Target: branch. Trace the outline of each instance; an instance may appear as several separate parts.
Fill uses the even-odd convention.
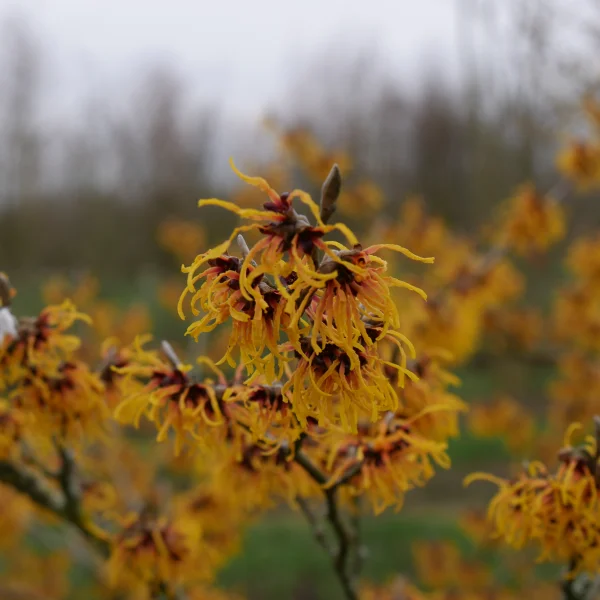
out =
[[[358,574],[362,569],[363,563],[368,553],[366,546],[362,545],[361,538],[361,510],[362,512],[361,499],[359,496],[354,496],[353,501],[354,509],[352,515],[352,528],[354,537],[352,544],[354,548],[354,559],[352,567],[351,566],[353,573]]]
[[[323,528],[321,524],[311,510],[306,500],[302,497],[296,497],[296,501],[301,511],[304,515],[312,530],[317,543],[323,548],[330,557],[335,558],[335,548],[332,548],[328,541]]]
[[[325,474],[311,461],[309,457],[304,454],[300,448],[296,448],[294,456],[294,460],[308,473],[315,482],[322,486],[327,483],[327,478]]]
[[[57,450],[61,460],[61,466],[57,477],[59,484],[64,496],[64,518],[69,522],[74,525],[103,556],[108,556],[109,552],[109,546],[106,541],[98,537],[89,529],[87,521],[82,509],[82,500],[81,487],[77,477],[76,470],[77,466],[72,451],[61,444],[57,443]]]
[[[350,574],[350,566],[349,562],[353,545],[358,539],[357,533],[351,530],[343,521],[339,510],[337,493],[340,486],[347,482],[358,473],[361,467],[360,463],[352,467],[347,473],[331,486],[324,488],[328,481],[326,474],[321,471],[301,449],[303,438],[301,438],[295,443],[294,459],[322,489],[324,494],[327,508],[325,517],[334,532],[337,542],[337,547],[332,550],[327,545],[323,531],[321,532],[315,517],[307,508],[303,500],[299,500],[299,505],[313,529],[315,536],[322,547],[326,549],[331,557],[336,574],[344,591],[347,600],[358,600],[358,595],[356,591],[353,579],[354,573]]]
[[[64,514],[65,501],[55,489],[47,484],[47,482],[30,469],[21,467],[9,461],[3,460],[0,463],[0,481],[27,496],[37,505],[59,515]]]
[[[562,578],[560,585],[563,596],[563,600],[584,600],[586,593],[580,593],[576,588],[577,579],[574,575],[574,571],[577,569],[578,561],[577,557],[573,557],[570,561],[566,571]]]
[[[109,546],[107,542],[94,534],[88,527],[83,516],[79,497],[73,494],[75,487],[73,479],[73,463],[71,457],[64,464],[58,477],[62,494],[53,487],[49,485],[47,481],[29,468],[4,460],[0,462],[0,481],[26,496],[36,505],[51,512],[65,521],[76,527],[101,554],[106,557],[109,552]]]
[[[159,582],[155,590],[151,590],[151,596],[152,600],[185,600],[187,597],[182,591],[178,590],[174,590],[170,589],[168,585],[164,582]]]

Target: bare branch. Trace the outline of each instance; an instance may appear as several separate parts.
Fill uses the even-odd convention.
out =
[[[0,482],[10,486],[16,490],[28,496],[35,504],[52,512],[60,515],[64,513],[65,505],[65,501],[58,492],[32,470],[17,465],[8,461],[4,460],[0,462]]]
[[[354,573],[350,572],[350,560],[352,556],[353,544],[357,541],[358,537],[356,533],[344,523],[340,513],[337,493],[340,486],[347,482],[358,473],[362,465],[359,463],[353,467],[335,483],[326,488],[324,487],[328,481],[327,475],[321,471],[301,449],[303,437],[295,444],[294,459],[309,475],[312,479],[322,487],[326,503],[326,519],[330,525],[337,541],[337,545],[332,552],[328,550],[329,555],[331,556],[335,572],[348,600],[358,600],[354,582]],[[299,504],[317,537],[318,528],[314,516],[311,512],[305,512],[303,505]],[[317,540],[327,551],[328,547],[324,542],[324,534],[319,533]]]
[[[62,494],[31,469],[5,460],[0,462],[0,482],[8,485],[28,497],[31,501],[75,526],[96,548],[104,556],[108,556],[109,547],[107,542],[97,537],[87,526],[82,514],[80,501],[77,495],[73,495],[75,485],[72,479],[73,468],[69,458],[67,468],[60,474]]]
[[[311,461],[309,457],[304,454],[301,449],[297,448],[295,452],[294,459],[311,477],[313,480],[322,486],[327,483],[327,478],[325,474]]]
[[[335,557],[335,548],[332,548],[328,541],[321,523],[319,521],[312,511],[305,498],[298,496],[295,501],[304,515],[311,528],[315,538],[319,544],[327,553],[327,554],[333,558]]]

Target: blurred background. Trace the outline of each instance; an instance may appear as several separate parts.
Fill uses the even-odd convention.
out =
[[[9,273],[18,291],[14,312],[24,315],[68,294],[90,311],[108,335],[118,329],[123,338],[149,328],[159,336],[179,340],[185,328],[172,311],[183,279],[176,277],[181,264],[220,239],[234,221],[218,212],[197,210],[198,197],[233,198],[240,184],[226,162],[231,156],[246,173],[268,175],[283,135],[309,131],[328,152],[345,152],[352,160],[352,178],[376,181],[387,201],[373,210],[394,217],[408,196],[421,195],[429,212],[442,217],[457,231],[470,233],[484,226],[492,208],[528,179],[548,188],[555,180],[555,153],[565,136],[579,132],[580,98],[600,84],[600,4],[592,0],[383,0],[305,0],[294,4],[272,0],[201,2],[190,0],[19,0],[0,0],[0,269]],[[366,572],[376,579],[410,567],[410,541],[455,532],[455,508],[466,500],[461,476],[476,468],[492,469],[506,458],[500,442],[476,442],[467,436],[452,448],[453,472],[440,475],[427,490],[411,495],[403,513],[364,524],[372,554]],[[319,553],[303,524],[278,513],[250,531],[244,553],[223,573],[223,582],[249,590],[257,598],[284,598],[306,585],[335,590],[328,563]],[[489,394],[508,374],[502,368],[491,371],[471,366],[460,396],[470,399]],[[571,205],[572,230],[579,234],[600,224],[600,209],[594,197],[583,195]],[[543,366],[533,373],[509,371],[522,396],[535,406],[545,374]],[[300,169],[292,170],[294,187],[319,188]],[[555,274],[548,266],[535,292],[542,298]],[[165,285],[175,276],[176,292]]]

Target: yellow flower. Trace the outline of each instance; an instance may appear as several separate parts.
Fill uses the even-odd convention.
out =
[[[15,407],[5,400],[0,399],[0,459],[3,459],[18,456],[20,447],[19,445],[23,435],[26,424],[29,419],[27,414]]]
[[[197,224],[175,218],[170,218],[159,225],[157,236],[161,246],[179,260],[184,261],[189,261],[198,253],[205,242],[205,233],[203,228]]]
[[[398,216],[395,220],[386,219],[384,215],[370,236],[378,243],[382,241],[401,245],[410,249],[418,255],[437,257],[434,265],[426,270],[425,274],[431,286],[450,284],[454,279],[459,266],[465,264],[473,250],[469,241],[456,235],[448,229],[441,218],[429,216],[426,212],[423,200],[418,197],[411,197],[401,204]]]
[[[561,357],[558,364],[558,378],[551,382],[550,388],[551,402],[548,412],[549,421],[554,428],[560,430],[565,428],[570,423],[574,421],[585,421],[593,417],[597,412],[597,402],[600,391],[600,363],[579,352],[572,352]]]
[[[411,370],[417,375],[418,379],[408,379],[400,395],[401,407],[395,415],[400,418],[411,418],[414,430],[427,438],[440,442],[444,442],[459,434],[459,414],[467,410],[467,405],[447,388],[459,385],[459,379],[442,367],[442,363],[448,361],[449,356],[439,353],[424,354],[416,361],[410,364]]]
[[[512,198],[508,200],[499,234],[499,242],[522,255],[529,255],[547,250],[550,246],[564,237],[565,231],[565,219],[562,208],[559,203],[552,198],[541,195],[532,184],[527,184],[520,187]]]
[[[65,333],[78,321],[91,322],[88,316],[78,312],[69,300],[58,306],[44,308],[36,319],[22,319],[19,324],[18,336],[11,340],[6,340],[0,350],[0,366],[4,371],[4,380],[0,380],[0,389],[4,389],[6,385],[17,383],[29,374],[31,368],[35,368],[37,373],[41,368],[46,374],[57,374],[62,362],[70,360],[73,354],[80,346],[80,341],[78,337]]]
[[[96,373],[91,372],[85,363],[76,359],[75,354],[80,344],[79,338],[65,332],[79,320],[90,322],[88,317],[78,312],[70,302],[66,301],[61,305],[45,308],[36,319],[21,319],[16,337],[6,340],[0,350],[0,366],[3,375],[0,379],[0,389],[8,389],[8,399],[14,408],[31,417],[27,426],[49,438],[53,436],[67,437],[73,442],[82,441],[83,436],[96,436],[104,433],[103,426],[108,415],[102,382]]]
[[[245,208],[249,208],[254,207],[260,204],[264,197],[264,192],[256,187],[244,185],[233,191],[232,202],[238,206]],[[276,189],[286,189],[288,181],[288,174],[286,169],[282,165],[272,164],[264,167],[265,179],[270,182],[272,187]]]
[[[507,309],[497,309],[489,310],[485,315],[485,328],[488,333],[497,335],[493,340],[498,350],[509,351],[515,348],[520,350],[531,351],[540,340],[544,329],[544,320],[541,314],[534,308],[515,308],[511,307]]]
[[[201,559],[202,540],[197,529],[184,529],[177,522],[164,517],[156,517],[149,513],[132,513],[122,519],[121,529],[111,541],[111,554],[107,563],[109,582],[114,587],[135,588],[142,584],[157,588],[162,584],[174,586],[186,581],[199,581],[210,578],[213,574],[211,570]]]
[[[115,411],[115,417],[120,423],[132,424],[138,428],[141,417],[145,416],[156,425],[158,430],[157,441],[165,441],[170,429],[175,430],[175,452],[179,453],[186,437],[190,436],[197,441],[203,440],[198,431],[202,425],[213,426],[223,424],[223,418],[220,405],[218,386],[224,389],[226,382],[223,376],[209,360],[203,360],[217,373],[218,383],[208,380],[203,383],[193,381],[186,373],[191,367],[182,365],[175,367],[162,361],[156,353],[147,351],[142,348],[142,340],[138,340],[133,357],[129,364],[116,371],[127,377],[123,384],[123,399]]]
[[[241,272],[243,265],[241,259],[226,255],[210,258],[211,252],[198,256],[193,265],[183,270],[188,273],[188,284],[181,296],[178,309],[181,318],[185,318],[182,305],[188,294],[193,294],[190,303],[193,314],[198,315],[203,312],[203,316],[188,327],[187,334],[197,339],[203,333],[212,331],[219,325],[231,320],[232,328],[226,353],[219,363],[226,361],[232,366],[236,365],[232,354],[239,351],[241,364],[251,373],[256,369],[272,381],[282,374],[282,356],[278,349],[278,341],[281,327],[286,324],[288,319],[284,312],[285,304],[279,291],[260,278],[253,278],[253,266],[247,272],[252,278],[253,293],[251,297],[244,296],[241,287]],[[263,357],[265,349],[269,350],[268,357]],[[198,273],[199,268],[208,267]],[[199,289],[195,286],[201,281]],[[275,367],[278,359],[280,366]]]
[[[144,334],[151,329],[151,321],[149,312],[147,307],[140,303],[133,304],[126,309],[122,311],[109,302],[103,301],[99,301],[89,308],[89,312],[94,324],[94,328],[97,338],[104,340],[109,337],[117,338],[121,343],[126,344],[132,343],[136,336]]]
[[[530,449],[536,435],[535,417],[527,411],[522,405],[509,396],[500,396],[488,404],[476,404],[470,408],[469,423],[471,432],[477,437],[499,437],[503,439],[511,451],[519,453]]]
[[[58,275],[52,277],[45,281],[42,287],[42,297],[45,303],[51,305],[58,305],[68,299],[75,305],[84,309],[89,308],[93,301],[97,298],[100,286],[98,279],[89,273],[84,273],[73,284],[68,278]]]
[[[542,463],[533,463],[515,479],[507,480],[484,474],[473,474],[467,478],[466,483],[476,480],[488,480],[498,485],[498,491],[489,506],[488,517],[494,529],[494,533],[511,547],[518,549],[532,542],[540,548],[539,560],[568,563],[574,556],[578,558],[577,570],[596,572],[600,565],[600,524],[598,520],[599,496],[595,477],[596,463],[596,441],[589,436],[583,449],[570,448],[569,439],[576,426],[571,426],[566,435],[566,448],[560,452],[561,462],[555,474]]]
[[[253,442],[257,444],[265,444],[270,450],[274,450],[274,445],[290,444],[300,437],[301,431],[296,417],[293,412],[288,393],[284,394],[282,385],[271,386],[256,384],[250,385],[234,384],[227,388],[223,395],[223,403],[222,408],[229,421],[234,421],[249,433]]]
[[[403,383],[403,376],[415,377],[405,366],[379,358],[377,345],[366,345],[363,351],[358,352],[359,367],[353,368],[351,358],[345,350],[329,343],[319,353],[314,352],[310,338],[300,338],[301,353],[296,353],[298,364],[283,387],[285,395],[289,392],[293,410],[301,425],[305,428],[308,416],[317,419],[320,425],[339,425],[344,431],[356,432],[359,416],[365,412],[373,422],[384,412],[398,410],[398,393],[396,388]],[[398,372],[400,376],[396,385],[392,383],[385,369],[386,367]],[[293,349],[290,343],[287,349]]]
[[[566,262],[567,266],[576,277],[583,283],[594,287],[595,288],[600,287],[600,235],[598,234],[593,236],[580,238],[574,241],[569,249]]]
[[[561,173],[574,182],[582,190],[592,189],[600,183],[600,148],[596,143],[583,141],[572,141],[559,155],[557,161],[557,165]]]
[[[423,582],[430,588],[439,589],[449,587],[455,587],[459,582],[466,588],[465,581],[460,581],[461,575],[462,557],[459,549],[454,543],[447,541],[438,541],[436,542],[417,542],[412,545],[412,553],[419,581]]]
[[[341,213],[361,219],[368,219],[372,216],[377,214],[383,206],[383,192],[376,184],[371,181],[366,180],[358,183],[347,191],[342,191],[337,204]]]
[[[493,543],[490,526],[484,510],[476,509],[469,509],[461,512],[460,525],[462,531],[466,533],[471,540],[479,547]]]
[[[425,299],[425,294],[422,290],[397,278],[386,275],[387,263],[375,254],[381,249],[390,249],[401,253],[416,261],[433,262],[432,258],[422,259],[399,245],[381,244],[364,249],[359,244],[350,249],[330,241],[327,245],[337,249],[319,266],[319,272],[333,276],[318,288],[308,285],[300,279],[288,286],[292,293],[288,303],[288,310],[293,314],[289,326],[289,336],[297,352],[303,352],[299,339],[301,330],[310,329],[311,349],[318,355],[329,344],[333,344],[348,353],[351,369],[357,368],[359,363],[358,351],[373,345],[390,331],[414,353],[413,347],[405,336],[396,331],[400,326],[399,312],[389,290],[394,287],[404,288],[416,292]],[[375,330],[367,331],[369,322],[380,325],[376,338],[371,335]],[[306,310],[311,325],[302,327],[301,319]]]
[[[253,443],[250,436],[244,436],[241,448],[223,446],[215,449],[210,458],[210,470],[213,475],[213,484],[217,490],[242,490],[244,492],[236,495],[236,502],[246,513],[250,513],[272,507],[283,501],[293,507],[296,507],[296,496],[307,498],[322,494],[319,487],[292,458],[292,453],[275,445],[275,452],[265,449],[264,445]]]
[[[62,363],[48,374],[42,369],[34,372],[9,394],[13,405],[32,416],[31,428],[45,435],[49,439],[54,436],[61,438],[67,438],[73,443],[86,440],[105,434],[105,423],[109,416],[109,411],[104,396],[104,388],[97,374],[90,372],[89,367],[80,361],[70,361]]]
[[[215,572],[239,550],[244,529],[249,521],[249,514],[228,487],[217,487],[213,477],[208,477],[208,481],[182,496],[178,496],[175,511],[176,519],[184,531],[198,530],[196,535],[201,535],[203,544],[202,553],[205,565]]]
[[[332,485],[356,468],[357,472],[348,482],[350,493],[356,495],[363,494],[370,503],[376,515],[391,507],[398,511],[402,506],[405,492],[424,485],[435,473],[434,464],[447,469],[450,465],[450,460],[446,452],[447,444],[430,440],[413,430],[409,421],[394,420],[390,423],[385,418],[380,424],[366,427],[356,435],[341,436],[337,442],[332,443],[326,467],[330,477],[328,485]]]
[[[513,300],[524,290],[523,277],[508,260],[491,260],[479,256],[477,259],[461,266],[456,273],[451,286],[425,304],[413,318],[411,336],[417,346],[432,349],[441,349],[449,352],[455,363],[465,362],[478,348],[480,340],[484,331],[485,317],[488,311],[502,307],[509,301]]]
[[[595,286],[591,285],[579,285],[560,290],[555,301],[553,318],[554,322],[555,334],[559,340],[569,342],[578,346],[583,349],[595,351],[600,350],[600,339],[598,335],[600,331],[600,304]]]
[[[321,219],[318,207],[306,192],[295,190],[290,193],[278,194],[263,178],[245,176],[231,163],[233,169],[243,180],[264,192],[268,197],[268,201],[262,205],[264,210],[243,209],[230,202],[214,199],[201,200],[199,206],[215,205],[224,208],[253,223],[235,228],[229,239],[199,258],[203,262],[216,258],[227,251],[232,239],[244,231],[257,230],[263,235],[262,239],[252,247],[243,261],[239,274],[239,288],[244,298],[248,300],[254,299],[261,308],[268,308],[256,284],[267,274],[271,275],[277,288],[282,294],[287,295],[286,285],[288,276],[301,280],[306,285],[320,288],[333,275],[319,273],[313,259],[313,255],[316,250],[331,253],[322,239],[325,234],[337,230],[341,232],[352,246],[358,243],[353,233],[343,224],[325,225]],[[306,216],[297,213],[292,206],[293,199],[298,199],[308,207],[316,222],[316,226],[311,226]],[[258,263],[256,267],[252,268],[255,258]],[[282,261],[285,254],[288,258],[287,262]]]
[[[346,153],[339,151],[329,152],[324,149],[308,129],[294,128],[279,133],[280,144],[305,171],[310,178],[317,183],[321,183],[327,176],[333,164],[338,164],[341,170],[345,172],[349,171],[351,164],[350,158]]]

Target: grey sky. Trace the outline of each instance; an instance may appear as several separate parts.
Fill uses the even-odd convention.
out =
[[[168,0],[0,0],[0,18],[13,13],[26,15],[55,65],[58,79],[54,88],[63,107],[84,92],[117,89],[139,69],[156,62],[172,64],[183,74],[193,93],[210,98],[226,98],[226,107],[234,112],[258,113],[292,76],[289,69],[325,46],[342,54],[355,45],[375,45],[390,68],[402,75],[417,69],[425,55],[436,54],[451,58],[456,53],[454,0]]]

